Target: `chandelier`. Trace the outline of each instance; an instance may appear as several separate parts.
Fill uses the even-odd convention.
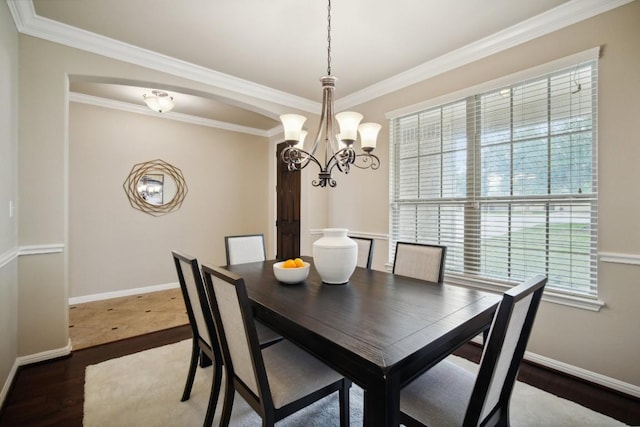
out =
[[[157,90],[152,90],[151,95],[143,94],[143,98],[148,107],[153,110],[160,113],[170,111],[174,106],[173,97],[163,91]]]
[[[334,93],[336,78],[331,75],[331,0],[328,0],[327,29],[327,75],[320,79],[323,91],[322,108],[319,127],[313,144],[307,152],[304,148],[304,140],[307,134],[302,128],[306,119],[303,115],[291,114],[285,114],[280,116],[284,131],[284,139],[287,146],[281,153],[281,159],[287,166],[289,171],[301,170],[311,163],[315,163],[319,169],[318,179],[312,181],[313,186],[320,187],[334,187],[338,185],[332,175],[334,168],[343,173],[348,174],[352,165],[361,169],[378,169],[380,165],[379,158],[371,152],[375,149],[377,136],[382,125],[375,123],[360,123],[363,117],[359,112],[341,112],[334,115]],[[362,153],[356,154],[354,147],[359,132]],[[319,146],[324,145],[324,159],[316,157]],[[339,127],[339,133],[337,128],[336,121]]]

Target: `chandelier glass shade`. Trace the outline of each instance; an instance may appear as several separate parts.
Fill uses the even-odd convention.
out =
[[[165,92],[157,90],[152,90],[151,95],[145,94],[144,93],[143,98],[148,107],[153,110],[160,113],[170,111],[174,106],[173,98]]]
[[[323,93],[319,127],[314,141],[309,148],[305,149],[305,138],[307,133],[303,128],[306,118],[297,114],[285,114],[280,116],[284,132],[284,142],[288,145],[281,153],[281,158],[290,171],[301,170],[311,163],[315,163],[319,169],[318,179],[311,182],[315,186],[324,187],[329,186],[334,188],[337,184],[331,173],[336,168],[343,173],[348,174],[352,165],[362,169],[378,169],[380,165],[379,158],[372,153],[376,146],[377,135],[382,126],[376,123],[360,123],[364,117],[359,113],[346,111],[335,114],[334,109],[334,91],[337,78],[331,75],[331,0],[328,0],[328,39],[327,75],[320,79],[322,86]],[[359,133],[362,153],[357,154],[354,147]],[[324,151],[324,159],[318,153],[321,145]]]

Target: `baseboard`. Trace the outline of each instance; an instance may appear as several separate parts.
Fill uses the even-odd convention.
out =
[[[0,409],[4,404],[4,402],[9,392],[18,369],[18,367],[69,355],[71,353],[72,347],[70,339],[69,338],[67,346],[34,354],[16,358],[7,378],[0,393]]]
[[[77,297],[73,297],[68,300],[69,305],[84,303],[95,301],[141,294],[172,289],[179,288],[179,283],[177,282],[164,284],[121,290]]]
[[[556,371],[573,377],[581,379],[590,383],[599,385],[604,387],[633,397],[640,398],[640,386],[628,383],[600,374],[572,365],[530,352],[526,351],[524,356],[524,360]],[[480,335],[471,340],[474,344],[482,345],[482,338]]]
[[[543,356],[538,355],[530,352],[526,352],[524,359],[528,361],[584,380],[637,398],[640,398],[640,387],[632,384],[628,383],[571,365]]]
[[[42,352],[24,356],[21,356],[16,359],[18,366],[22,366],[53,359],[60,357],[66,356],[70,354],[72,349],[71,341],[69,338],[67,346],[60,348],[49,350]]]
[[[19,365],[17,359],[16,359],[9,373],[0,393],[0,408],[2,408],[4,404],[6,397],[7,397],[16,374]]]

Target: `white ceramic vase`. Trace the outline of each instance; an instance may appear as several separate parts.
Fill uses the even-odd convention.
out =
[[[357,244],[351,239],[347,235],[348,230],[339,228],[323,229],[323,237],[314,242],[313,249],[314,265],[324,283],[329,284],[346,284],[353,273],[357,263]]]

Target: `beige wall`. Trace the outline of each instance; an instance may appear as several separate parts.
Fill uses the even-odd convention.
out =
[[[18,304],[17,289],[18,283],[17,264],[17,210],[13,217],[9,217],[9,202],[17,203],[17,184],[18,106],[18,34],[14,25],[6,3],[1,1],[0,6],[0,201],[0,405],[9,387],[7,382],[17,356],[17,328]]]
[[[385,113],[466,88],[597,46],[603,46],[599,65],[599,251],[640,256],[640,234],[637,230],[640,216],[640,199],[637,186],[640,181],[640,138],[637,130],[640,107],[640,3],[636,1],[607,13],[380,98],[356,108],[368,120],[385,123]],[[539,355],[616,379],[640,387],[640,369],[636,360],[640,350],[640,340],[637,332],[640,325],[640,265],[599,262],[599,298],[607,304],[599,313],[548,303],[542,305],[528,350]],[[388,228],[388,125],[381,132],[376,152],[381,156],[385,170],[381,173],[355,173],[350,181],[342,180],[335,194],[331,216],[334,224],[374,232],[385,232]],[[385,240],[376,243],[376,253],[387,250]]]
[[[71,217],[69,198],[71,187],[68,181],[71,172],[68,89],[70,76],[86,76],[143,82],[172,90],[221,97],[228,95],[224,90],[63,46],[20,34],[19,41],[20,81],[18,177],[20,200],[20,216],[18,236],[20,246],[63,245],[63,253],[49,253],[20,257],[20,274],[18,291],[20,315],[18,353],[23,355],[64,350],[68,345],[68,311],[67,306],[69,285],[76,272],[70,268],[71,246],[71,231],[88,224],[82,222],[71,225],[68,221]],[[172,242],[183,243],[183,250],[189,250],[185,237],[194,235],[200,224],[182,222],[190,211],[191,220],[208,214],[192,210],[200,200],[192,196],[204,193],[202,185],[212,185],[211,193],[220,198],[216,203],[221,206],[218,213],[247,208],[241,192],[233,193],[231,203],[223,204],[224,189],[246,184],[247,171],[238,167],[239,180],[216,180],[188,183],[191,189],[183,212],[158,219],[153,224],[179,225],[184,232],[180,234],[174,227]],[[223,224],[240,232],[240,226],[262,227],[273,222],[267,209],[255,209],[246,209],[259,220],[249,219]],[[251,106],[252,110],[262,111],[274,116],[287,111],[284,107],[241,95],[237,101]],[[133,287],[176,281],[165,269],[158,274],[154,273]],[[219,250],[213,244],[205,248],[205,239],[193,244],[196,250],[204,249],[214,262],[222,260]],[[267,198],[269,177],[264,177],[255,184],[261,195],[253,198],[259,203]],[[150,219],[131,209],[126,211],[134,225],[148,224]],[[129,171],[135,161],[153,160],[135,153],[130,145],[129,159],[124,159]],[[211,171],[229,171],[230,163],[219,167],[212,161],[205,166]],[[100,278],[98,283],[90,282],[91,289],[103,291],[105,284]],[[258,157],[249,159],[245,163],[259,162],[265,152],[257,149]],[[133,122],[132,127],[138,136],[142,134],[141,125]],[[114,171],[119,187],[126,177]],[[119,249],[135,246],[136,242],[124,241]],[[176,132],[187,125],[174,124],[171,132]],[[96,267],[99,263],[93,252],[89,259]],[[200,129],[199,141],[204,140],[206,132]],[[192,126],[188,133],[195,136],[197,127]],[[240,137],[228,137],[223,137],[232,143]],[[204,175],[201,169],[193,173],[200,178]],[[212,239],[225,233],[217,230]],[[125,272],[134,276],[141,270]],[[83,141],[99,139],[99,134]],[[90,274],[82,270],[83,280]],[[114,203],[122,200],[119,192]],[[35,339],[44,331],[43,340]],[[131,283],[109,286],[123,287]],[[115,256],[110,252],[107,262]],[[82,122],[73,126],[82,128]],[[265,137],[264,144],[270,145]]]
[[[266,138],[237,133],[150,116],[75,103],[71,103],[69,134],[69,296],[75,297],[178,282],[169,252],[175,249],[199,257],[201,261],[221,265],[225,264],[224,235],[257,232],[266,234],[269,229],[268,214],[270,203],[267,184],[269,144]],[[180,209],[162,216],[155,217],[132,208],[123,189],[123,184],[133,165],[159,158],[181,169],[189,191]]]

